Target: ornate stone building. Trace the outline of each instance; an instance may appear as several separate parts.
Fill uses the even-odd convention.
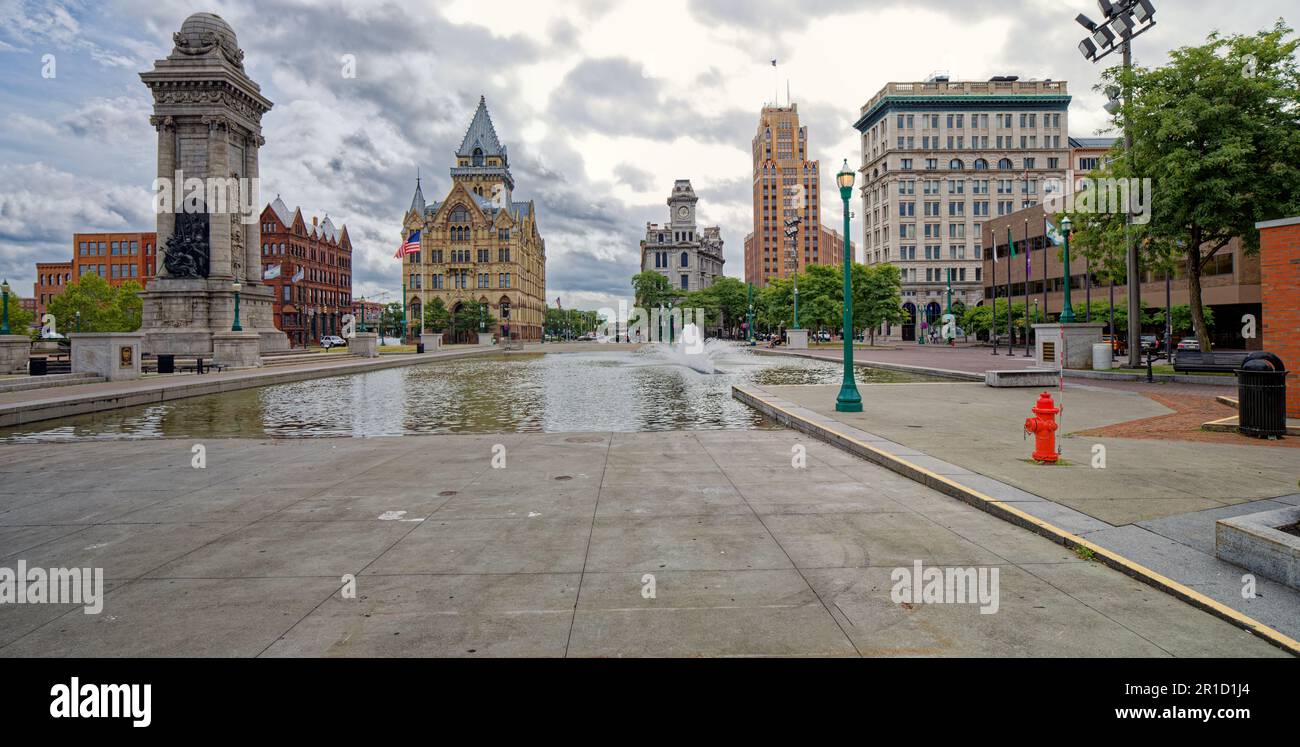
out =
[[[406,296],[408,325],[413,335],[420,332],[424,303],[438,297],[454,317],[468,300],[486,304],[496,323],[486,331],[513,339],[540,340],[545,310],[545,242],[540,236],[534,202],[513,200],[514,181],[510,169],[507,149],[498,139],[483,96],[455,157],[456,163],[450,170],[453,185],[444,199],[426,204],[419,181],[411,204],[403,220],[402,242],[420,230],[420,251],[403,255],[403,284]],[[462,340],[447,338],[452,342],[471,341],[472,332]]]
[[[694,291],[709,287],[723,272],[723,243],[718,226],[705,227],[701,232],[696,224],[696,206],[698,199],[689,180],[677,180],[667,202],[670,214],[668,222],[662,225],[647,222],[645,239],[640,242],[641,271],[653,270],[664,275],[675,290]]]

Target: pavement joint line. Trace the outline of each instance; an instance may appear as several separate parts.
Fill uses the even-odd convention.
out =
[[[567,633],[563,658],[568,659],[573,630],[576,625],[576,617],[579,605],[582,585],[586,575],[595,524],[597,519],[601,495],[604,487],[604,480],[608,465],[610,455],[616,435],[614,432],[606,432],[607,440],[600,478],[597,487],[596,499],[592,509],[588,536],[584,553],[583,565],[579,573],[577,588],[575,593],[569,629]]]
[[[846,641],[860,658],[864,655],[845,629],[839,618],[836,617],[820,594],[808,580],[805,574],[770,528],[762,516],[755,511],[749,500],[742,491],[722,469],[722,466],[711,453],[709,456],[744,502],[752,514],[782,553],[808,589],[815,597],[832,620],[840,630]],[[845,615],[846,620],[850,619]]]
[[[1085,548],[1110,567],[1167,593],[1189,604],[1235,625],[1294,655],[1300,655],[1300,642],[1181,583],[1156,572],[1114,551],[1098,545],[1017,508],[1010,502],[999,500],[837,430],[823,423],[814,423],[771,400],[781,399],[765,392],[771,399],[739,386],[732,386],[733,397],[781,422],[840,448],[847,442],[855,448],[845,450],[862,456],[869,454],[869,460],[909,478],[1073,549]]]

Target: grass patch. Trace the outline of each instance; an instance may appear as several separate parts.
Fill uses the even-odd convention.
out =
[[[1094,560],[1096,556],[1093,550],[1082,545],[1077,545],[1074,549],[1075,554],[1081,559],[1087,561]]]

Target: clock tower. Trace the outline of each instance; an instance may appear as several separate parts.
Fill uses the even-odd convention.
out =
[[[698,199],[689,180],[677,180],[667,202],[670,209],[670,218],[673,229],[678,230],[693,231],[695,227],[695,210]]]

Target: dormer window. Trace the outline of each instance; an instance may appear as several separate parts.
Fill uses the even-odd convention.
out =
[[[484,166],[484,155],[481,148],[475,148],[472,155],[472,162],[473,166]]]

